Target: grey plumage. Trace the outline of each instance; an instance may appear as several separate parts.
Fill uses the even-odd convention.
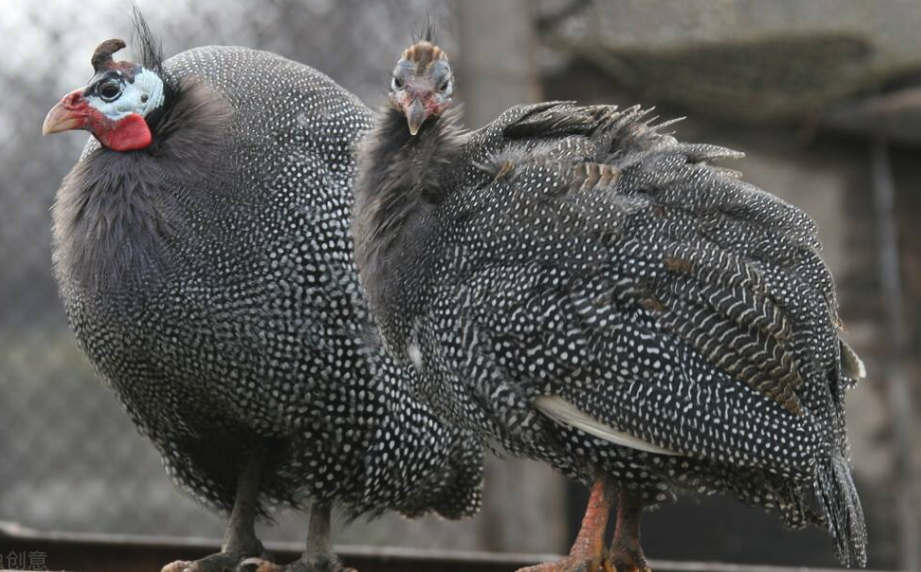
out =
[[[413,375],[386,357],[368,320],[353,261],[349,222],[354,168],[353,147],[360,133],[370,126],[370,113],[358,100],[321,73],[275,55],[243,48],[205,47],[186,51],[165,62],[160,70],[167,85],[166,109],[147,119],[155,136],[147,149],[122,153],[90,143],[59,191],[54,211],[54,267],[69,318],[80,344],[140,430],[157,447],[172,478],[206,505],[226,511],[233,506],[238,479],[248,459],[258,452],[266,456],[258,500],[259,513],[266,515],[269,505],[335,505],[352,517],[396,510],[412,517],[433,511],[452,519],[474,514],[480,503],[482,451],[470,434],[442,423],[428,407],[412,399],[401,378]]]
[[[866,534],[861,506],[851,477],[844,413],[844,391],[863,367],[840,339],[833,279],[820,257],[815,224],[802,211],[742,181],[736,173],[710,162],[739,155],[716,146],[684,144],[650,124],[642,110],[550,103],[512,108],[484,129],[464,135],[453,112],[432,116],[412,138],[399,108],[385,108],[362,147],[356,191],[356,254],[362,279],[389,352],[421,370],[419,391],[443,412],[501,444],[507,451],[545,461],[574,478],[590,482],[600,472],[648,506],[665,501],[675,492],[730,492],[744,502],[779,511],[788,526],[815,524],[828,528],[842,563],[866,564]],[[618,434],[605,440],[577,425],[554,421],[583,415]],[[612,444],[625,436],[669,453]],[[638,545],[633,559],[643,567]],[[572,410],[553,414],[560,405]]]

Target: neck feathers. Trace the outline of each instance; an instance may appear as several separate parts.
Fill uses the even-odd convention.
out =
[[[457,163],[463,140],[463,133],[458,123],[459,111],[450,111],[440,117],[429,118],[415,137],[409,134],[404,115],[391,107],[381,112],[376,126],[360,144],[354,223],[356,259],[363,285],[368,292],[372,308],[377,313],[385,308],[394,309],[390,302],[399,300],[400,271],[411,269],[416,276],[425,276],[427,258],[425,248],[437,225],[436,208],[450,193],[451,171]]]
[[[64,180],[53,208],[55,244],[54,255],[55,270],[64,290],[75,288],[85,292],[126,293],[141,291],[167,276],[182,257],[177,245],[196,244],[191,234],[194,220],[207,216],[208,191],[222,186],[230,171],[221,167],[221,141],[227,138],[231,117],[228,105],[210,88],[200,81],[185,82],[174,100],[152,121],[153,143],[141,151],[121,152],[101,147],[91,141],[81,159]]]

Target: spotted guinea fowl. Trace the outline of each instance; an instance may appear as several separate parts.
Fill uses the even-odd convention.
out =
[[[404,389],[403,372],[382,350],[368,318],[353,261],[349,217],[352,205],[353,145],[372,117],[359,100],[313,69],[269,53],[234,47],[198,47],[164,61],[142,22],[143,63],[113,61],[112,54],[126,45],[119,39],[102,43],[91,58],[95,73],[88,85],[65,96],[46,117],[44,133],[86,128],[95,136],[59,190],[54,208],[54,267],[69,319],[80,344],[140,430],[157,447],[172,478],[209,507],[231,513],[222,552],[200,561],[173,563],[167,570],[228,571],[264,554],[252,526],[272,506],[312,507],[308,552],[288,570],[339,569],[328,539],[331,506],[353,517],[395,510],[411,517],[432,511],[453,519],[473,514],[480,502],[482,452],[472,435],[445,425]]]
[[[582,529],[567,561],[540,566],[540,570],[596,570],[611,563],[621,572],[647,568],[638,537],[641,511],[682,492],[728,492],[750,505],[777,510],[788,526],[818,525],[828,529],[843,563],[865,565],[866,534],[860,503],[852,480],[845,428],[844,391],[865,374],[858,358],[839,336],[834,283],[820,256],[815,224],[803,212],[740,180],[738,173],[710,164],[739,154],[716,146],[682,143],[653,126],[640,109],[549,103],[512,108],[481,130],[465,133],[450,106],[455,83],[445,52],[425,39],[404,51],[393,73],[389,100],[360,149],[354,227],[357,265],[388,352],[420,371],[418,392],[442,412],[513,453],[538,459],[594,487]],[[616,496],[618,508],[613,545],[606,552],[602,535]]]

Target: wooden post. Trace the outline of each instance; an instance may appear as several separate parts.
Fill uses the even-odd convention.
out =
[[[896,451],[893,480],[898,491],[897,518],[899,525],[899,565],[902,570],[921,570],[921,549],[918,544],[921,528],[916,511],[921,501],[918,492],[920,477],[914,457],[915,447],[911,440],[916,424],[906,370],[905,328],[903,318],[901,275],[895,211],[895,190],[887,142],[878,138],[871,145],[871,163],[876,226],[878,235],[879,263],[878,271],[885,304],[884,322],[888,353],[884,372],[890,403],[894,444]]]
[[[534,4],[528,0],[465,0],[456,4],[457,8],[460,51],[457,60],[459,99],[464,103],[466,123],[471,128],[480,127],[497,117],[502,111],[516,104],[538,102],[541,98],[537,56],[536,17]]]
[[[537,56],[535,6],[528,0],[466,0],[457,3],[459,51],[456,57],[451,56],[458,79],[458,100],[465,105],[465,124],[472,129],[487,124],[513,105],[541,101],[541,94]],[[491,550],[514,551],[566,552],[569,543],[565,501],[565,481],[541,463],[507,459],[500,460],[489,458],[486,468],[486,500],[483,512],[483,546]]]

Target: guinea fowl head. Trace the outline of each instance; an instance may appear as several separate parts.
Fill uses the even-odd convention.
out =
[[[168,88],[158,71],[160,58],[154,58],[155,65],[144,65],[127,61],[115,62],[111,55],[127,46],[122,39],[111,39],[99,44],[91,59],[95,74],[87,85],[69,93],[48,112],[43,125],[43,135],[76,129],[89,130],[103,146],[116,151],[131,151],[145,148],[152,142],[152,135],[147,118],[163,107]]]
[[[405,115],[410,133],[416,135],[426,120],[432,116],[439,116],[450,107],[454,90],[454,77],[446,53],[434,43],[430,27],[424,38],[405,50],[393,71],[393,75],[390,88],[390,102],[394,108]]]

